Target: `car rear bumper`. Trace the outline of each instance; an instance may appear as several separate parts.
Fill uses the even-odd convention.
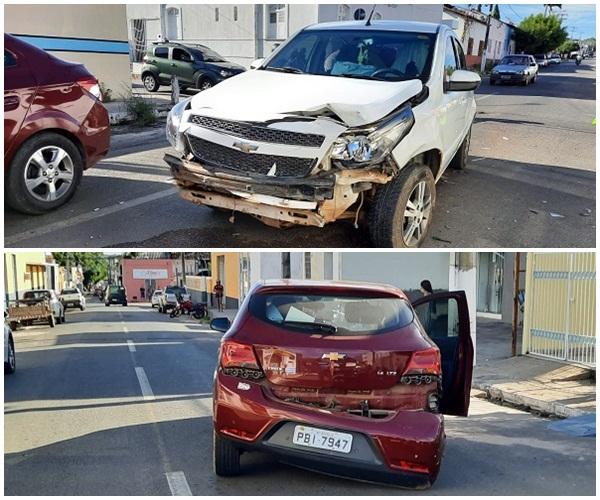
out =
[[[82,124],[79,138],[82,143],[86,153],[85,164],[85,169],[91,168],[99,161],[107,155],[110,147],[110,139],[111,135],[109,115],[107,109],[100,101],[95,100],[86,118]]]
[[[510,75],[495,75],[490,77],[491,82],[506,83],[521,83],[527,79],[529,75],[512,74]]]
[[[438,474],[445,441],[443,416],[424,411],[398,411],[394,416],[383,419],[373,419],[283,402],[267,395],[261,385],[244,381],[250,388],[246,390],[238,389],[239,379],[218,373],[215,379],[214,412],[214,430],[222,437],[233,440],[241,449],[266,451],[275,455],[284,462],[325,473],[359,480],[388,483],[409,488],[427,488],[434,482]],[[351,452],[347,454],[310,448],[292,443],[293,428],[298,424],[353,434],[354,439]]]
[[[75,306],[73,307],[78,307],[83,303],[79,300],[62,300],[64,307]]]

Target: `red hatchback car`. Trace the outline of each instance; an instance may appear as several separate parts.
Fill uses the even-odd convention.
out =
[[[81,178],[83,170],[91,167],[107,154],[110,142],[110,128],[108,112],[101,102],[101,92],[96,78],[89,73],[83,65],[64,61],[11,35],[5,34],[4,98],[5,200],[13,209],[30,214],[40,214],[64,204],[72,197]]]
[[[244,301],[232,325],[226,318],[217,318],[210,324],[213,329],[227,332],[222,339],[214,388],[214,464],[216,475],[227,476],[240,474],[240,453],[255,450],[273,453],[283,462],[328,474],[360,480],[389,483],[405,487],[426,488],[432,485],[438,475],[445,442],[444,414],[467,416],[469,405],[473,356],[467,300],[463,291],[432,294],[411,303],[402,291],[386,285],[300,281],[278,281],[258,283]]]

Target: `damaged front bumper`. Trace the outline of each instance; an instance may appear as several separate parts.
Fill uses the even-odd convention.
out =
[[[357,218],[362,204],[359,200],[363,193],[372,189],[374,184],[386,184],[392,177],[394,172],[381,166],[377,167],[357,169],[336,169],[305,177],[293,177],[280,178],[258,174],[242,173],[213,168],[209,165],[201,164],[191,153],[182,158],[167,153],[164,157],[180,190],[181,197],[194,203],[250,214],[267,224],[278,227],[289,225],[298,225],[322,227],[326,224],[340,219]],[[359,206],[355,209],[351,209],[355,204]]]

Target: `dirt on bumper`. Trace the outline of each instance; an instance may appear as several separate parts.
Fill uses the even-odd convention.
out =
[[[392,176],[377,169],[338,170],[304,178],[282,178],[259,176],[248,176],[214,170],[191,159],[166,154],[164,159],[171,168],[172,175],[180,189],[180,197],[196,204],[211,206],[252,215],[269,225],[275,226],[298,225],[323,227],[327,223],[341,219],[357,217],[362,203],[355,210],[351,210],[365,191],[369,191],[375,184],[386,184]]]

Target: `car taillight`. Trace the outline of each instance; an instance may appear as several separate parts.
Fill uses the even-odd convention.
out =
[[[434,381],[437,381],[441,374],[441,359],[439,350],[436,347],[412,353],[411,357],[400,380],[404,384],[413,384],[417,385],[424,384],[428,384]]]
[[[77,81],[77,84],[85,90],[101,101],[102,101],[102,94],[98,82],[95,78],[91,77],[86,77],[88,78],[83,78]]]
[[[255,353],[251,345],[243,344],[233,341],[224,341],[221,347],[221,356],[220,363],[224,374],[245,379],[257,380],[263,378],[264,374],[258,363]]]

